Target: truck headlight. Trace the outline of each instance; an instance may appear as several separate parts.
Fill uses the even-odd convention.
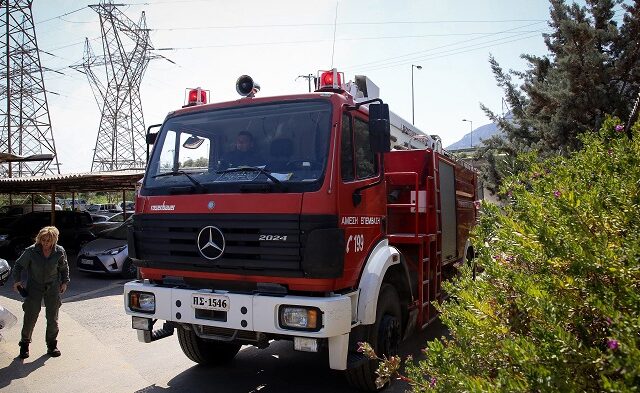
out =
[[[155,296],[153,293],[134,291],[130,291],[128,296],[128,300],[129,308],[133,311],[144,313],[155,313]]]
[[[312,307],[288,305],[284,305],[279,307],[279,321],[280,327],[286,329],[310,331],[318,331],[322,326],[322,312],[316,307]]]

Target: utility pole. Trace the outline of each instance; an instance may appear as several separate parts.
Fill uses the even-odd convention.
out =
[[[0,152],[9,154],[8,162],[0,164],[0,176],[15,177],[60,173],[60,169],[55,146],[42,70],[32,13],[33,0],[0,0],[0,29],[4,34],[1,44],[5,53],[4,66],[0,71],[0,83],[5,82],[0,87]]]
[[[415,124],[415,119],[414,100],[414,68],[421,70],[423,66],[417,65],[413,65],[412,63],[411,68],[411,83],[412,103],[412,125]]]
[[[150,53],[153,48],[151,44],[144,11],[137,24],[118,9],[121,4],[115,4],[110,0],[103,0],[98,4],[88,6],[99,14],[102,36],[102,45],[105,55],[95,55],[87,38],[85,42],[85,54],[82,62],[71,67],[86,75],[90,83],[96,100],[102,111],[92,164],[91,171],[107,171],[145,167],[145,129],[140,94],[141,81],[150,60],[161,57]],[[131,45],[125,45],[125,41],[133,42],[132,50],[126,51]]]
[[[308,74],[306,75],[299,75],[296,79],[302,78],[307,79],[308,83],[308,91],[311,92],[312,92],[312,86],[311,81],[313,80],[315,86],[315,78],[313,74]]]
[[[469,122],[470,124],[470,139],[471,139],[470,143],[470,147],[473,148],[473,121],[471,120],[466,119],[462,119],[463,122]]]

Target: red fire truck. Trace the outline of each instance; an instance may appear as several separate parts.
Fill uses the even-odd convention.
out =
[[[254,97],[260,87],[245,75],[238,80],[237,89],[243,97],[235,101],[207,104],[207,91],[196,88],[188,93],[188,105],[168,115],[157,134],[148,134],[147,142],[154,145],[136,203],[136,211],[129,234],[129,255],[140,271],[140,279],[125,284],[124,303],[140,341],[150,342],[172,335],[175,331],[184,354],[198,364],[218,365],[230,362],[244,344],[264,348],[273,340],[292,340],[296,351],[328,352],[330,369],[344,370],[351,385],[374,391],[377,365],[357,351],[358,342],[369,342],[379,354],[394,354],[403,338],[425,327],[437,316],[433,303],[442,300],[441,282],[461,264],[471,260],[474,251],[467,238],[475,219],[476,172],[442,150],[436,138],[421,136],[425,149],[391,150],[390,114],[387,105],[372,94],[368,79],[356,76],[356,81],[345,85],[343,74],[334,70],[319,73],[316,92],[276,97]],[[408,136],[413,127],[406,123],[394,126]],[[154,329],[157,320],[166,321]]]

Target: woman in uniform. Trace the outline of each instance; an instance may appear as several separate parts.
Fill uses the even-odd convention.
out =
[[[47,320],[46,336],[47,352],[51,357],[59,357],[61,353],[57,347],[58,323],[58,312],[61,305],[61,295],[66,291],[69,280],[69,268],[65,251],[63,247],[57,244],[59,232],[55,226],[48,226],[41,229],[37,235],[34,244],[26,249],[17,260],[13,269],[14,285],[14,290],[26,296],[23,304],[24,316],[20,345],[20,358],[24,359],[29,357],[29,347],[33,330],[40,312],[42,300],[44,299],[46,320]],[[25,291],[21,277],[24,270],[28,275],[28,284]]]

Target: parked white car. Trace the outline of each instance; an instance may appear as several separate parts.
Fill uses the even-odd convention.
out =
[[[122,212],[122,208],[117,204],[110,203],[112,204],[91,204],[86,207],[86,210],[93,214],[97,214],[111,216],[120,212]]]
[[[137,275],[137,268],[128,256],[127,235],[127,227],[132,222],[130,218],[120,225],[114,228],[103,231],[99,238],[88,243],[79,251],[77,258],[77,267],[79,271],[103,274],[118,274],[126,278],[135,278]]]
[[[72,207],[76,210],[84,211],[87,210],[87,202],[85,199],[81,198],[76,198],[74,201],[72,198],[68,198],[64,200],[64,208],[67,209],[72,209]]]

